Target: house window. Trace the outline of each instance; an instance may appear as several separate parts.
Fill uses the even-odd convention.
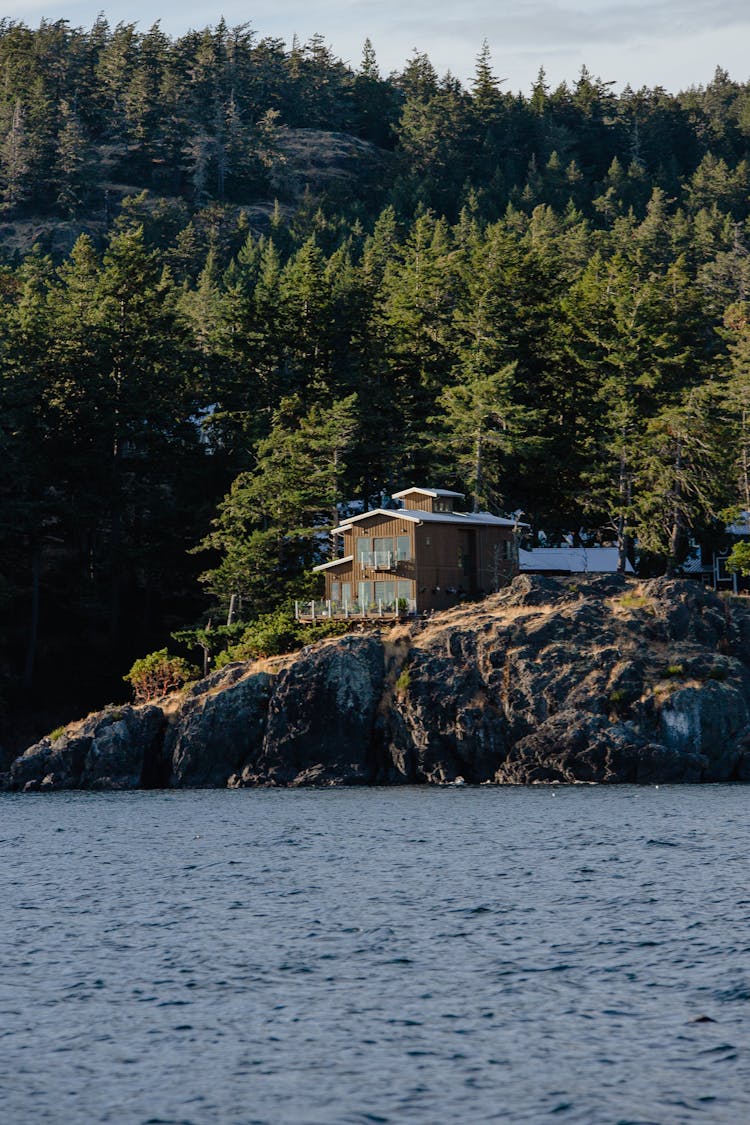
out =
[[[395,591],[396,583],[391,581],[376,581],[374,584],[374,595],[376,603],[382,603],[383,609],[392,608],[395,600]]]
[[[408,536],[398,536],[396,540],[397,548],[397,557],[398,561],[408,561],[411,556],[411,548],[410,537]]]
[[[352,598],[352,587],[350,582],[346,582],[341,584],[341,600],[343,605],[348,606],[351,604]]]
[[[358,598],[360,605],[367,609],[368,609],[373,602],[373,583],[371,582],[362,581],[358,583]]]
[[[400,602],[403,598],[408,602],[412,597],[412,582],[408,580],[400,580],[396,583],[397,589],[397,597]]]
[[[370,563],[372,551],[371,541],[369,537],[360,537],[357,541],[357,561],[360,567]]]
[[[331,601],[338,602],[340,598],[340,581],[331,581]]]
[[[391,537],[377,537],[373,539],[374,561],[376,566],[388,566],[394,561],[394,539]]]

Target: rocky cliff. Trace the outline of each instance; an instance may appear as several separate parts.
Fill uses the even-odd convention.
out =
[[[449,783],[460,777],[472,783],[750,781],[750,604],[741,599],[725,600],[693,583],[660,579],[640,584],[618,576],[569,580],[521,576],[508,588],[484,601],[380,632],[355,633],[304,649],[276,673],[240,663],[220,670],[181,694],[143,707],[108,708],[31,747],[13,763],[3,784],[13,790],[364,784]]]

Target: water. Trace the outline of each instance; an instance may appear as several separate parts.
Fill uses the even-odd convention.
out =
[[[750,1120],[750,894],[746,873],[750,842],[746,789],[729,787],[588,789],[236,791],[1,796],[0,1117],[13,1125],[47,1122],[181,1123],[231,1125],[262,1123],[495,1122],[741,1122]]]

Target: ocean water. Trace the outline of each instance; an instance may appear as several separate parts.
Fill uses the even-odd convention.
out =
[[[719,786],[640,788],[433,789],[429,788],[0,795],[0,1119],[10,1125],[111,1122],[120,1125],[457,1122],[665,1123],[750,1121],[750,824],[747,788]]]

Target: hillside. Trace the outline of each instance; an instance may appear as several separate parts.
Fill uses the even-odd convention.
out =
[[[177,38],[100,19],[88,30],[45,21],[36,30],[8,20],[0,25],[0,612],[0,744],[14,751],[50,728],[115,697],[133,660],[187,632],[225,621],[235,603],[245,626],[315,593],[311,569],[328,555],[331,514],[352,501],[370,507],[407,484],[449,487],[496,514],[522,511],[532,543],[572,534],[589,543],[617,543],[644,577],[678,573],[693,540],[717,548],[731,513],[750,508],[750,428],[746,409],[750,363],[750,90],[719,69],[705,88],[613,92],[607,80],[586,72],[552,90],[541,73],[526,95],[503,90],[483,49],[467,88],[416,53],[398,73],[383,77],[369,45],[355,68],[336,58],[321,38],[290,46],[223,23]]]

